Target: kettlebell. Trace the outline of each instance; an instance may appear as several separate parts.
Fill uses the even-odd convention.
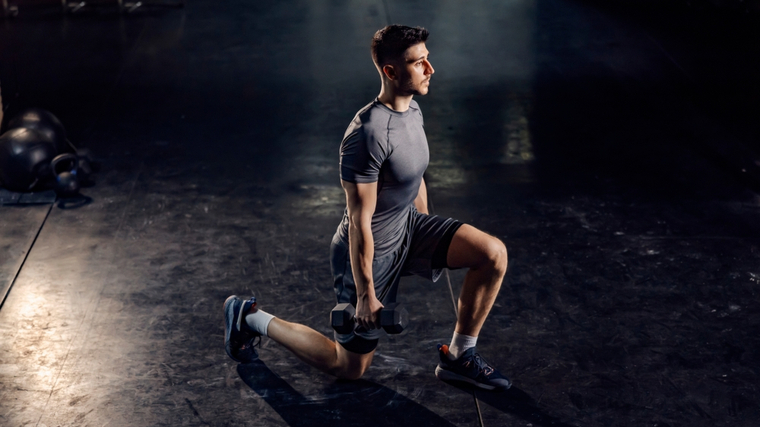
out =
[[[55,180],[54,187],[57,194],[61,197],[70,197],[75,195],[79,192],[80,184],[77,174],[78,170],[78,159],[76,155],[69,153],[57,155],[52,161],[51,167]]]

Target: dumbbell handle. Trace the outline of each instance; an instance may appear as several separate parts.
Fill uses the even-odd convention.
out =
[[[408,322],[408,314],[405,308],[400,303],[388,303],[380,312],[381,327],[391,334],[397,334],[403,331]],[[347,330],[347,325],[343,325],[343,318],[342,314],[346,311],[352,312],[350,318],[353,323],[357,323],[354,306],[348,303],[340,303],[332,310],[331,317],[331,323],[336,330],[345,328]]]

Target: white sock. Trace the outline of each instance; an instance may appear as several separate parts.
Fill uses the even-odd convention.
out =
[[[454,332],[451,343],[449,346],[449,357],[453,360],[457,359],[467,350],[476,346],[477,341],[477,337],[470,336],[461,334]]]
[[[245,316],[245,321],[248,326],[255,331],[264,336],[268,336],[267,334],[268,326],[274,316],[259,309],[256,309]]]

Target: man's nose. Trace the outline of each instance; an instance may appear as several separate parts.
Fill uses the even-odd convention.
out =
[[[427,67],[427,74],[431,75],[434,74],[435,71],[432,65],[429,61],[426,61]]]

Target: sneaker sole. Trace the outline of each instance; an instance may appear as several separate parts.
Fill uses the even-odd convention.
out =
[[[465,382],[480,388],[487,390],[494,390],[498,388],[500,390],[506,390],[511,387],[511,383],[505,387],[501,387],[493,386],[481,383],[474,380],[468,377],[463,376],[437,366],[435,372],[437,378],[443,381],[454,381]]]
[[[225,300],[223,307],[224,312],[225,316],[225,349],[229,357],[238,362],[241,362],[236,358],[232,356],[230,345],[230,337],[232,333],[232,329],[235,323],[234,320],[235,313],[234,310],[234,302],[237,297],[238,296],[232,295]]]

